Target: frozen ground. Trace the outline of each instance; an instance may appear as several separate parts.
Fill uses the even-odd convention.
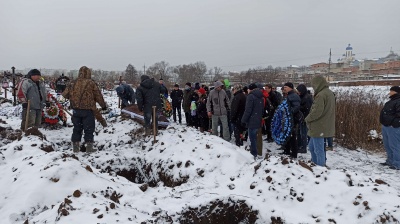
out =
[[[353,151],[337,146],[327,154],[327,168],[316,167],[309,163],[310,154],[301,154],[296,161],[279,156],[278,146],[273,143],[264,143],[264,159],[255,162],[249,152],[217,137],[202,133],[182,125],[173,124],[165,130],[161,130],[156,143],[152,145],[152,137],[142,137],[139,123],[119,117],[107,118],[110,127],[103,128],[97,122],[95,141],[100,151],[90,155],[81,152],[75,155],[71,152],[70,138],[72,131],[71,127],[52,130],[41,128],[46,140],[35,136],[24,136],[19,140],[9,140],[7,134],[18,128],[21,120],[14,115],[15,108],[11,104],[3,103],[0,107],[1,128],[12,128],[2,131],[0,142],[0,217],[1,223],[45,223],[190,223],[204,221],[223,223],[281,223],[376,223],[397,223],[400,218],[400,171],[395,171],[379,165],[386,155],[370,154],[362,150]],[[106,93],[106,99],[110,106],[116,108],[116,98]]]

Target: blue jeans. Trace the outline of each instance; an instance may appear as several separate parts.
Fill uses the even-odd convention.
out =
[[[328,146],[329,147],[333,147],[333,137],[327,137],[329,138],[325,138],[324,141],[324,147]]]
[[[305,122],[303,122],[299,124],[299,132],[298,147],[298,151],[302,151],[306,152],[307,151],[308,139],[307,135],[308,129]]]
[[[400,169],[400,128],[398,128],[382,126],[382,132],[384,147],[387,153],[387,158],[386,163],[397,168],[398,169]]]
[[[250,149],[250,153],[254,156],[257,156],[257,135],[258,129],[248,129],[248,134],[250,141],[251,145]]]
[[[144,112],[144,127],[147,128],[152,128],[151,125],[150,121],[154,122],[153,120],[153,116],[152,112]],[[156,112],[156,128],[158,128],[158,112]]]
[[[319,138],[311,137],[309,143],[309,149],[311,154],[312,160],[315,164],[321,166],[325,166],[326,158],[324,146],[324,138]]]
[[[93,142],[94,140],[94,135],[93,135],[95,128],[95,118],[92,110],[86,110],[74,109],[73,111],[73,115],[71,119],[74,126],[72,135],[71,140],[73,142],[80,142],[82,137],[83,131],[84,133],[84,138],[85,142]]]

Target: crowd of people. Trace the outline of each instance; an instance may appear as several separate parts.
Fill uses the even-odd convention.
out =
[[[282,94],[271,84],[252,83],[246,86],[237,84],[231,87],[228,80],[216,80],[212,87],[195,83],[187,82],[182,91],[176,83],[170,93],[161,78],[158,82],[146,75],[142,75],[139,87],[134,91],[128,84],[122,84],[115,89],[122,102],[122,107],[137,103],[138,109],[144,113],[145,134],[149,135],[151,131],[152,107],[155,106],[159,112],[162,106],[161,99],[170,97],[173,111],[172,120],[177,123],[182,124],[182,107],[186,120],[186,125],[198,129],[202,132],[210,132],[228,141],[233,137],[237,146],[243,146],[243,141],[250,141],[250,152],[256,159],[262,156],[262,147],[263,141],[272,142],[276,140],[282,125],[283,121],[274,122],[274,115],[286,109],[287,114],[281,119],[290,119],[292,123],[289,135],[281,145],[282,153],[296,159],[299,153],[305,153],[309,150],[313,162],[320,166],[325,166],[326,160],[326,150],[332,149],[332,140],[335,134],[335,112],[336,102],[334,93],[330,89],[324,76],[315,76],[311,82],[313,94],[302,83],[296,87],[290,82],[285,83],[281,89]],[[105,110],[107,106],[99,88],[91,78],[91,70],[84,65],[79,71],[78,79],[71,81],[62,93],[65,98],[70,100],[72,111],[73,134],[71,138],[74,152],[78,152],[83,133],[87,151],[92,152],[97,150],[93,148],[94,136],[95,116],[97,103]],[[390,90],[390,100],[385,104],[380,116],[384,146],[387,153],[387,159],[382,165],[388,166],[393,169],[400,169],[400,86],[393,86]],[[46,106],[46,95],[40,71],[33,69],[27,74],[27,81],[20,86],[24,96],[22,100],[23,110],[21,129],[40,126],[42,109]],[[25,104],[28,99],[31,103],[28,110]],[[26,115],[29,109],[29,117]]]
[[[198,129],[202,132],[207,131],[219,136],[228,141],[233,137],[236,145],[240,147],[246,139],[250,141],[250,151],[255,159],[262,157],[262,147],[263,141],[274,142],[272,121],[275,112],[283,101],[287,102],[293,121],[293,127],[288,138],[281,148],[283,150],[282,154],[288,155],[293,158],[297,158],[297,153],[306,153],[309,147],[314,162],[319,165],[325,165],[325,150],[333,148],[331,144],[335,128],[335,98],[326,81],[322,76],[318,76],[313,79],[314,97],[310,94],[305,85],[301,84],[295,88],[293,84],[287,81],[282,88],[282,94],[271,84],[252,83],[246,86],[238,84],[231,87],[228,80],[216,80],[213,86],[209,87],[195,83],[193,88],[190,82],[186,83],[183,90],[179,89],[179,85],[175,84],[170,94],[173,107],[173,121],[182,124],[181,106],[184,111],[186,119],[186,125]],[[326,142],[331,143],[326,146]]]
[[[176,83],[170,95],[173,106],[173,121],[182,123],[181,114],[181,105],[184,111],[187,125],[198,129],[202,132],[209,131],[214,135],[218,135],[229,142],[233,136],[236,145],[240,147],[246,139],[250,141],[250,152],[256,159],[262,157],[262,147],[263,141],[274,142],[273,129],[280,129],[272,124],[273,116],[283,101],[287,102],[293,124],[289,137],[281,147],[282,153],[296,159],[298,154],[310,152],[312,161],[317,165],[326,166],[326,151],[333,150],[333,138],[335,134],[335,115],[336,101],[334,93],[329,89],[329,85],[324,76],[315,76],[311,82],[313,93],[302,83],[295,88],[293,84],[287,81],[281,89],[282,94],[271,84],[254,83],[244,86],[238,84],[231,87],[228,80],[215,81],[213,87],[209,87],[195,83],[194,88],[190,82],[186,83],[182,91]],[[390,101],[386,103],[381,113],[381,119],[384,146],[387,153],[387,160],[381,164],[394,169],[400,169],[400,87],[395,86],[390,89]]]

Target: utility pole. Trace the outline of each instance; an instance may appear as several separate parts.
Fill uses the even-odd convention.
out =
[[[13,93],[14,99],[13,106],[16,106],[16,87],[15,80],[16,82],[15,77],[15,68],[14,66],[11,68],[13,73],[12,72],[13,82]]]
[[[331,47],[330,49],[329,57],[328,70],[328,82],[330,79],[330,74],[331,60]]]

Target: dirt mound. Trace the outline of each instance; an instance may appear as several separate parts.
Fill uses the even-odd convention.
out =
[[[37,127],[30,127],[32,128],[28,128],[25,132],[26,137],[27,136],[32,135],[40,137],[42,139],[47,140],[44,134],[42,132],[41,133]]]
[[[1,127],[0,125],[0,146],[3,145],[5,145],[11,143],[11,142],[16,140],[21,139],[22,135],[22,131],[18,129],[19,130],[13,130],[12,128],[8,127]]]

